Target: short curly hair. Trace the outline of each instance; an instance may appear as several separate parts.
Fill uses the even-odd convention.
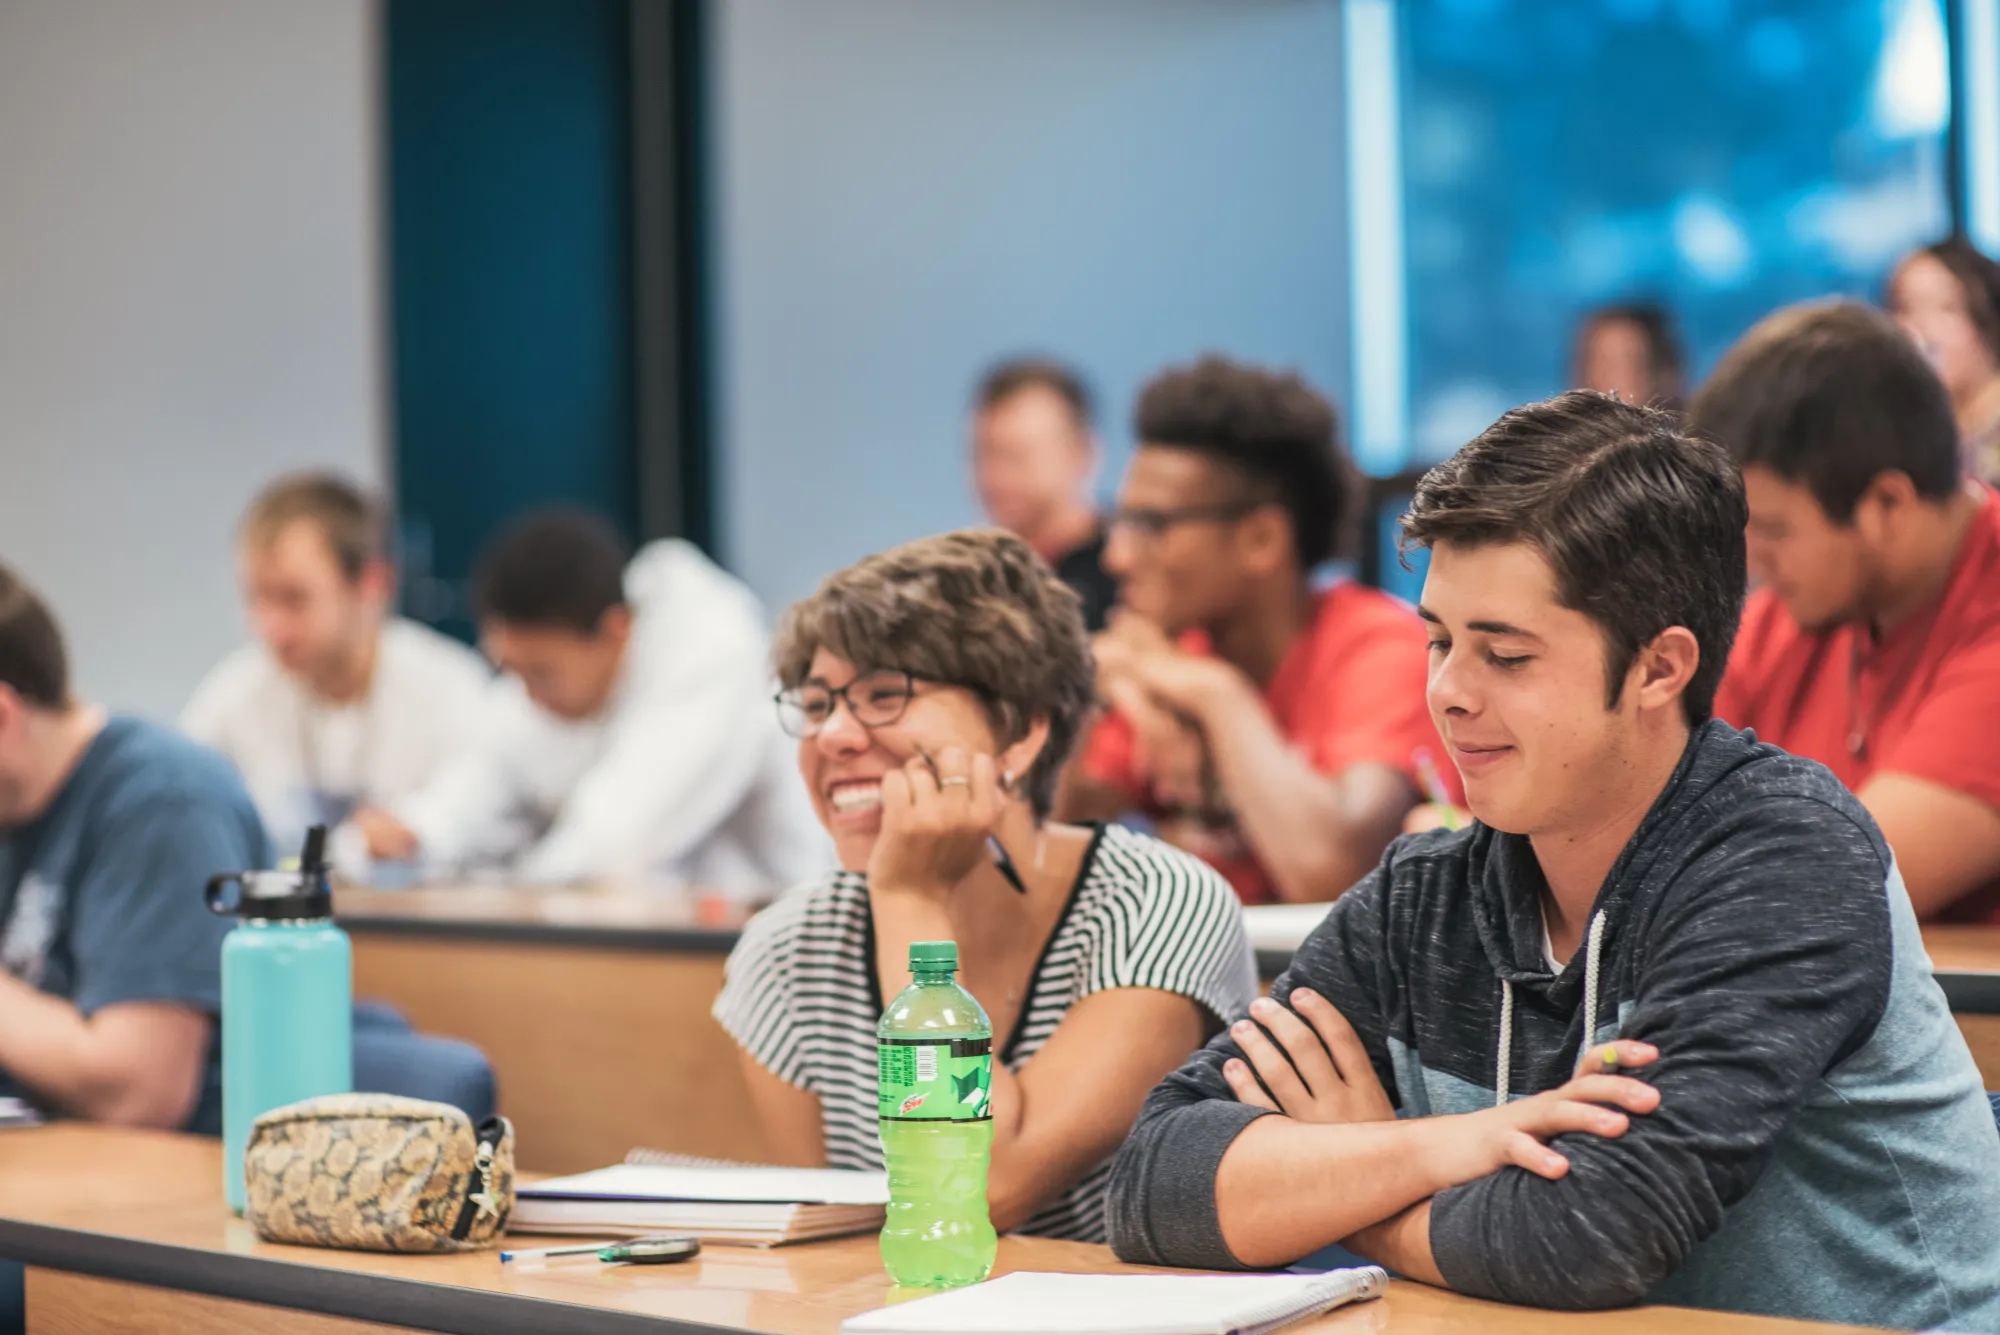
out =
[[[1168,368],[1143,387],[1135,411],[1135,435],[1140,444],[1187,450],[1207,455],[1232,468],[1267,499],[1284,507],[1292,523],[1295,554],[1302,570],[1309,570],[1351,549],[1354,501],[1359,492],[1355,471],[1341,443],[1337,414],[1331,402],[1295,373],[1271,371],[1211,353],[1190,365]]]
[[[1021,738],[1036,719],[1047,720],[1049,737],[1019,786],[1038,818],[1046,818],[1053,806],[1059,776],[1094,702],[1094,666],[1079,598],[1021,539],[1003,530],[980,527],[919,539],[869,557],[828,577],[813,594],[788,608],[773,644],[773,667],[786,690],[804,683],[814,654],[823,647],[861,669],[900,669],[917,678],[963,687],[982,699],[1004,746]]]

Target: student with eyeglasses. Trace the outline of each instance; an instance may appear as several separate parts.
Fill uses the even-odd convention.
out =
[[[788,894],[751,921],[732,955],[714,1015],[741,1047],[741,1064],[773,1158],[791,1164],[879,1170],[876,1028],[885,1002],[905,986],[911,942],[950,939],[958,944],[962,980],[989,1013],[995,1040],[990,1208],[997,1229],[1102,1242],[1108,1166],[1149,1089],[1257,995],[1253,960],[1230,886],[1205,864],[1142,833],[1049,820],[1059,775],[1092,702],[1092,665],[1079,600],[1019,537],[977,529],[915,541],[841,570],[788,612],[774,648],[780,721],[798,743],[798,769],[835,847],[839,869]]]
[[[1456,800],[1456,783],[1425,708],[1425,635],[1414,610],[1391,596],[1346,579],[1317,583],[1316,571],[1342,547],[1354,485],[1331,403],[1298,377],[1212,356],[1157,376],[1139,396],[1135,426],[1138,441],[1111,520],[1105,563],[1119,582],[1119,607],[1095,644],[1100,698],[1108,708],[1070,774],[1062,807],[1072,817],[1146,816],[1160,835],[1222,869],[1245,903],[1331,900],[1368,873],[1428,785]]]

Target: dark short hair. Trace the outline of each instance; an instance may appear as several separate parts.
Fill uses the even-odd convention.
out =
[[[8,686],[29,705],[46,710],[60,710],[69,705],[68,660],[61,632],[49,608],[34,591],[4,566],[0,566],[0,685]]]
[[[309,521],[320,531],[344,577],[354,582],[371,563],[387,559],[386,521],[383,507],[375,498],[343,478],[327,473],[306,473],[284,477],[269,485],[254,499],[242,522],[241,535],[246,544],[267,545],[295,521]]]
[[[1157,376],[1142,389],[1134,416],[1138,443],[1188,450],[1207,455],[1242,477],[1255,494],[1286,509],[1292,524],[1295,551],[1301,568],[1308,570],[1349,548],[1352,499],[1358,490],[1351,465],[1340,442],[1337,415],[1331,403],[1295,373],[1271,371],[1211,354],[1189,365],[1171,368]]]
[[[1936,259],[1948,270],[1961,288],[1968,317],[1991,355],[2000,362],[2000,265],[1981,251],[1962,234],[1954,234],[1941,241],[1925,246],[1899,264],[1897,272],[1912,258],[1922,255]]]
[[[781,685],[789,690],[805,681],[814,653],[822,646],[861,669],[897,668],[916,677],[966,687],[981,698],[1004,745],[1019,739],[1036,719],[1047,719],[1049,733],[1043,750],[1019,783],[1037,816],[1049,814],[1061,773],[1094,701],[1094,665],[1079,598],[1020,538],[1001,530],[981,527],[920,539],[872,556],[828,577],[812,595],[788,608],[773,645],[773,663]]]
[[[1615,323],[1629,324],[1638,330],[1646,345],[1649,375],[1655,384],[1672,386],[1671,392],[1648,407],[1678,408],[1678,395],[1685,382],[1685,355],[1670,312],[1660,303],[1647,300],[1634,300],[1604,305],[1587,312],[1579,325],[1574,354],[1580,371],[1582,354],[1589,338],[1601,327]]]
[[[1041,388],[1054,394],[1065,404],[1079,430],[1089,430],[1094,417],[1092,396],[1084,379],[1072,368],[1053,359],[1038,357],[1021,357],[1000,362],[989,369],[982,378],[975,394],[975,408],[979,411],[988,410],[1028,389]]]
[[[1846,524],[1870,483],[1885,471],[1905,472],[1921,495],[1936,500],[1950,495],[1961,482],[1959,433],[1948,393],[1918,347],[1883,313],[1849,300],[1791,306],[1762,319],[1727,352],[1691,407],[1692,430],[1726,447],[1742,467],[1761,466],[1790,482],[1804,484],[1833,523]]]
[[[1637,652],[1668,627],[1685,626],[1697,639],[1700,661],[1681,698],[1690,726],[1706,721],[1735,636],[1745,593],[1747,508],[1740,473],[1720,447],[1680,431],[1672,414],[1581,389],[1511,410],[1465,447],[1422,477],[1402,524],[1404,546],[1533,544],[1551,565],[1560,602],[1594,620],[1606,638],[1607,708],[1615,707]]]
[[[560,505],[532,512],[508,524],[484,552],[475,578],[474,603],[478,618],[512,625],[566,629],[587,635],[596,633],[607,611],[624,603],[623,572],[630,555],[626,544],[612,525],[596,513]]]

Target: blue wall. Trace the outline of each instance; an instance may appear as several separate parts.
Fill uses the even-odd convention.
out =
[[[964,449],[966,395],[987,362],[1010,351],[1043,350],[1074,359],[1092,376],[1104,407],[1107,493],[1124,459],[1133,392],[1159,366],[1213,348],[1296,368],[1342,399],[1347,363],[1338,0],[716,0],[712,43],[718,517],[723,555],[777,609],[838,565],[897,541],[974,520]]]
[[[384,7],[397,494],[406,548],[406,601],[413,613],[467,635],[463,585],[477,551],[496,526],[525,508],[562,500],[593,507],[632,532],[636,521],[628,246],[627,7],[624,0],[389,0]]]

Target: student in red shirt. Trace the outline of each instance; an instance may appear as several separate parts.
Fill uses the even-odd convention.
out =
[[[1104,565],[1119,581],[1120,609],[1096,644],[1100,694],[1110,706],[1071,772],[1065,806],[1072,816],[1150,815],[1161,835],[1223,870],[1245,902],[1331,900],[1368,873],[1423,790],[1415,754],[1427,750],[1455,786],[1426,709],[1426,633],[1412,609],[1385,594],[1347,582],[1316,589],[1311,572],[1335,553],[1353,485],[1330,403],[1301,380],[1213,356],[1156,377],[1141,394],[1135,419],[1138,441],[1111,524]]]
[[[1693,429],[1729,447],[1743,467],[1749,508],[1748,554],[1756,582],[1715,708],[1718,716],[1790,751],[1825,764],[1862,799],[1886,836],[1919,915],[1960,920],[2000,919],[2000,496],[1962,477],[1956,426],[1948,394],[1919,351],[1885,316],[1853,303],[1824,303],[1786,309],[1757,324],[1726,356],[1693,406]]]

